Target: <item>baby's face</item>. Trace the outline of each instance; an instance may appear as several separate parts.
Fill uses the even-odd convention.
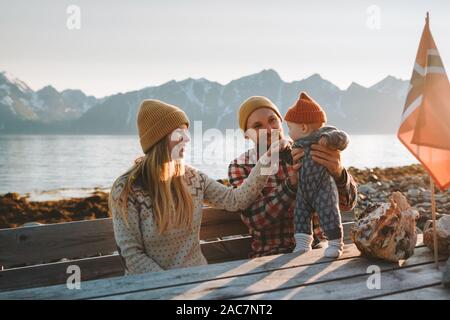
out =
[[[287,122],[287,124],[289,131],[289,136],[294,140],[295,140],[306,137],[307,136],[311,133],[307,125],[303,124],[299,124],[290,122]]]

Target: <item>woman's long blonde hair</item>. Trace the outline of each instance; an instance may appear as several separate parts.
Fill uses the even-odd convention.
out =
[[[126,173],[128,176],[123,190],[120,196],[119,202],[122,207],[124,221],[128,221],[128,212],[127,208],[128,200],[128,196],[132,190],[133,183],[141,183],[142,187],[149,192],[152,203],[152,209],[153,217],[158,229],[160,235],[171,228],[191,228],[193,219],[193,213],[194,207],[191,193],[189,191],[184,179],[185,167],[182,160],[172,160],[169,151],[169,136],[167,136],[156,144]]]

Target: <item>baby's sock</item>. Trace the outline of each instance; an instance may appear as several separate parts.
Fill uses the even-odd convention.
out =
[[[343,251],[343,248],[344,244],[342,238],[338,238],[340,239],[328,240],[328,247],[325,249],[324,256],[330,258],[338,258],[342,255]]]
[[[297,233],[294,235],[296,242],[296,246],[293,252],[299,252],[304,253],[308,251],[312,250],[312,248],[313,236],[308,234],[302,233]]]

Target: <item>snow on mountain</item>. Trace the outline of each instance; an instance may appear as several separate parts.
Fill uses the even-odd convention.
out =
[[[370,87],[370,89],[375,90],[381,93],[387,93],[392,94],[398,97],[399,98],[405,97],[408,90],[409,85],[409,81],[402,80],[394,77],[392,76],[388,76],[382,80],[374,85]]]
[[[14,85],[21,91],[25,93],[28,93],[32,91],[25,83],[14,76],[12,74],[5,71],[3,72],[1,72],[1,74],[9,83]]]
[[[0,102],[5,105],[12,107],[13,103],[13,101],[9,96],[5,96],[5,98],[4,96]]]
[[[18,79],[8,72],[0,72],[0,103],[10,108],[7,114],[4,108],[2,116],[9,121],[17,121],[28,120],[39,121],[48,123],[56,121],[64,121],[77,119],[100,100],[93,97],[89,97],[79,90],[66,90],[60,93],[51,86],[47,86],[35,92],[26,85],[26,83]]]
[[[224,85],[203,78],[197,79],[189,78],[178,82],[173,80],[159,86],[147,87],[140,90],[117,94],[100,99],[85,95],[81,90],[66,90],[59,92],[50,85],[34,92],[23,82],[4,72],[0,73],[0,105],[6,108],[0,108],[0,132],[7,132],[18,119],[27,121],[32,120],[39,123],[39,132],[101,133],[106,134],[136,133],[136,114],[141,101],[150,98],[159,99],[181,107],[187,114],[191,121],[201,120],[203,128],[217,128],[223,130],[229,128],[237,128],[237,114],[240,104],[251,95],[263,95],[274,101],[284,116],[288,108],[295,103],[301,91],[306,91],[324,107],[330,123],[350,132],[377,133],[391,133],[396,131],[409,82],[389,76],[369,88],[353,83],[344,91],[316,73],[299,81],[284,82],[274,69],[267,69],[232,81]],[[27,131],[33,131],[34,126],[26,122],[22,124]]]

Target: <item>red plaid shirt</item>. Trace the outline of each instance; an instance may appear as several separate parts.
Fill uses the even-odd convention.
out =
[[[290,184],[288,179],[289,173],[293,171],[292,166],[280,159],[278,171],[275,175],[271,175],[262,191],[262,195],[248,209],[243,211],[241,217],[243,221],[247,226],[252,237],[252,251],[250,254],[250,258],[261,256],[292,252],[296,245],[294,237],[295,228],[294,223],[294,211],[296,194],[297,190]],[[229,166],[228,175],[230,184],[234,187],[238,187],[249,175],[256,162],[256,149],[250,149],[232,162]],[[345,170],[341,181],[336,181],[338,187],[340,207],[341,211],[348,211],[352,210],[356,203],[357,193],[357,187],[351,175]],[[323,240],[323,235],[318,224],[318,217],[315,215],[313,220],[314,234]]]

